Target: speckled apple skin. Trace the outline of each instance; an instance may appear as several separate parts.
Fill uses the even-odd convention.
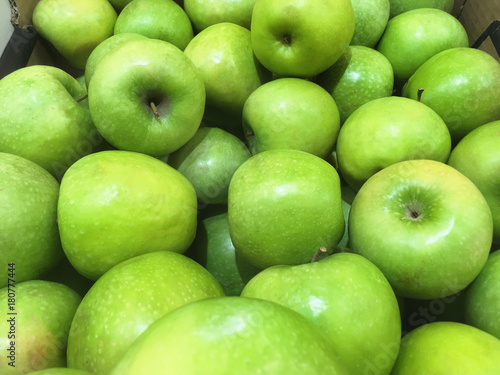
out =
[[[355,25],[354,34],[349,45],[359,45],[373,48],[383,34],[389,19],[390,11],[390,0],[351,0],[355,16]]]
[[[454,0],[390,0],[390,16],[391,18],[397,15],[414,9],[427,8],[431,8],[440,9],[449,13],[453,10]]]

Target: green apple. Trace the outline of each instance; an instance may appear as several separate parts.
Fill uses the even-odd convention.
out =
[[[194,259],[209,271],[219,282],[228,296],[239,296],[241,292],[249,280],[257,274],[260,270],[250,264],[236,252],[231,240],[229,229],[228,215],[227,211],[222,213],[205,218],[198,227],[197,234],[193,244]]]
[[[383,34],[389,19],[390,9],[390,0],[351,0],[355,16],[355,25],[354,34],[350,43],[352,45],[360,45],[373,48],[377,43]]]
[[[450,13],[453,9],[454,4],[454,0],[390,0],[390,16],[391,18],[397,15],[414,9],[427,8],[434,8],[442,10]]]
[[[440,52],[427,60],[411,77],[403,90],[403,95],[413,99],[418,99],[420,89],[424,90],[421,96],[421,101],[433,109],[446,123],[450,131],[452,139],[455,144],[471,131],[481,125],[500,119],[500,65],[492,56],[481,50],[470,48],[454,48]]]
[[[194,35],[191,23],[187,15],[181,7],[174,0],[132,0],[120,13],[116,21],[114,28],[114,34],[127,33],[136,33],[145,36],[149,38],[158,39],[171,43],[183,51]]]
[[[236,172],[230,182],[228,200],[228,212],[230,235],[236,250],[250,263],[262,269],[273,265],[284,264],[302,264],[310,261],[321,246],[331,250],[336,246],[342,237],[344,230],[344,221],[341,203],[340,181],[337,172],[329,163],[318,157],[303,151],[287,149],[264,151],[247,160]]]
[[[297,149],[325,158],[332,153],[340,128],[340,122],[339,111],[335,102],[331,95],[317,84],[298,78],[281,78],[267,83],[256,89],[249,97],[245,103],[242,116],[244,134],[252,154],[274,149]]]
[[[197,209],[196,193],[188,180],[177,171],[161,161],[143,154],[124,151],[102,151],[81,159],[69,169],[62,180],[58,205],[58,222],[63,250],[74,268],[85,277],[95,280],[119,262],[144,253],[162,251],[184,252],[195,238]]]
[[[500,245],[500,189],[497,187],[500,186],[500,151],[500,121],[495,121],[479,127],[472,131],[461,140],[451,152],[448,164],[456,169],[469,178],[480,190],[488,203],[493,216],[494,230],[494,234],[493,241],[496,245]]]
[[[400,354],[390,375],[409,375],[422,374],[445,375],[451,374],[478,375],[496,375],[500,366],[500,340],[476,328],[464,324],[453,322],[438,322],[425,325],[409,333],[402,339]]]
[[[16,275],[15,280],[19,282],[37,278],[42,274],[55,267],[64,255],[60,242],[57,224],[57,204],[59,193],[59,183],[45,170],[38,165],[21,157],[5,153],[0,153],[0,250],[0,263],[6,267],[11,263],[16,263]],[[8,285],[8,279],[3,276],[0,280],[0,289]]]
[[[274,73],[281,76],[303,77],[313,77],[333,65],[345,51],[353,36],[355,25],[355,18],[351,0],[319,1],[260,0],[256,0],[251,21],[251,36],[252,46],[256,56],[262,65]]]
[[[128,41],[108,53],[97,65],[89,85],[89,104],[92,118],[97,128],[107,141],[119,149],[144,153],[154,156],[163,156],[179,149],[195,134],[201,122],[205,104],[205,91],[203,81],[195,67],[182,51],[168,42],[151,39]]]
[[[91,78],[94,72],[96,67],[101,60],[111,51],[117,47],[129,41],[134,40],[142,40],[146,38],[140,34],[132,33],[123,33],[121,34],[113,35],[102,42],[95,48],[89,56],[85,66],[85,72],[84,76],[86,87],[88,87]]]
[[[497,250],[490,254],[485,266],[479,275],[473,282],[466,292],[465,307],[465,322],[482,330],[500,339],[500,251]]]
[[[51,369],[47,369],[34,372],[31,372],[27,375],[91,375],[91,374],[85,371],[75,369],[67,368],[49,368]]]
[[[370,178],[362,187],[354,198],[349,217],[349,234],[351,250],[371,260],[382,271],[393,287],[397,295],[403,297],[426,299],[443,298],[458,292],[470,284],[485,265],[491,247],[493,226],[490,210],[482,194],[470,180],[448,165],[433,160],[407,160],[385,168]]]
[[[168,314],[156,322],[136,340],[109,375],[140,375],[162,373],[165,369],[177,375],[206,374],[225,374],[252,375],[260,373],[264,374],[313,375],[326,374],[333,375],[348,374],[327,337],[303,316],[278,304],[262,300],[238,297],[221,297],[195,302],[182,307]]]
[[[271,74],[255,59],[251,43],[249,30],[241,26],[230,23],[218,23],[207,28],[197,34],[185,49],[185,53],[198,69],[205,85],[207,98],[204,121],[207,125],[219,127],[242,138],[241,121],[243,106],[249,95],[258,87],[271,79]]]
[[[252,13],[256,0],[214,0],[210,1],[200,0],[184,0],[184,8],[196,31],[199,32],[212,25],[217,23],[230,22],[244,27],[250,29]]]
[[[394,82],[394,76],[392,67],[389,61],[381,54],[377,51],[371,48],[362,46],[349,46],[339,60],[331,67],[316,77],[316,83],[320,85],[331,94],[337,104],[340,115],[340,120],[342,125],[350,115],[358,108],[362,105],[372,100],[384,97],[388,97],[392,95]]]
[[[469,43],[466,30],[456,18],[448,13],[438,9],[424,8],[409,11],[399,15],[390,20],[377,48],[392,64],[396,81],[403,84],[412,76],[419,67],[431,57],[444,50],[461,47],[468,47]]]
[[[250,158],[250,152],[243,142],[235,136],[219,128],[201,127],[193,137],[185,145],[175,152],[169,155],[168,164],[184,175],[193,185],[196,191],[199,203],[212,204],[227,203],[227,199],[229,183],[232,177],[235,172],[243,162]]]
[[[68,367],[75,368],[98,374],[107,374],[137,337],[154,322],[168,313],[186,304],[206,298],[223,296],[224,292],[219,284],[210,273],[194,261],[180,254],[166,251],[161,251],[138,256],[123,262],[112,268],[97,281],[83,299],[75,314],[69,333],[68,342]]]
[[[3,333],[0,345],[2,356],[0,363],[0,374],[5,375],[21,375],[35,371],[53,367],[66,367],[66,347],[70,325],[81,298],[76,292],[64,285],[52,282],[39,280],[32,280],[15,283],[15,275],[7,288],[0,289],[0,311],[2,318],[0,322],[0,329]],[[5,265],[5,277],[7,277],[7,265]]]
[[[389,374],[398,354],[401,334],[400,314],[396,297],[390,285],[380,270],[370,262],[357,254],[338,253],[316,262],[294,266],[279,265],[265,269],[248,282],[240,296],[245,297],[265,299],[279,304],[298,312],[323,331],[332,340],[332,345],[342,359],[350,375],[379,374]]]
[[[435,112],[425,105],[416,101],[400,97],[392,96],[373,100],[361,106],[350,116],[341,128],[337,143],[337,156],[341,175],[352,188],[357,191],[375,173],[390,165],[404,160],[423,159],[436,160],[445,163],[448,159],[451,149],[451,138],[447,126]]]
[[[101,42],[112,35],[117,15],[114,9],[107,0],[39,0],[33,11],[32,18],[33,24],[42,37],[49,41],[72,65],[78,69],[83,70],[87,59],[94,48]]]
[[[15,71],[7,76],[0,80],[0,152],[15,154],[35,162],[53,174],[56,178],[60,179],[68,167],[80,158],[94,151],[102,141],[102,137],[98,133],[92,122],[88,106],[88,100],[77,101],[86,95],[85,89],[72,77],[67,73],[57,68],[48,66],[30,66]]]

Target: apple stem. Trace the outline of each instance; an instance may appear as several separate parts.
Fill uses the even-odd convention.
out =
[[[327,248],[323,246],[321,246],[317,252],[316,252],[311,261],[311,263],[313,262],[317,262],[321,254],[325,253],[327,252]]]
[[[88,94],[85,94],[85,95],[77,99],[76,102],[79,103],[87,98],[88,98]]]
[[[154,102],[151,102],[150,105],[154,114],[155,114],[157,118],[160,118],[160,115],[157,110],[156,106]]]
[[[417,94],[417,101],[420,102],[421,102],[422,92],[423,94],[424,88],[419,88]]]

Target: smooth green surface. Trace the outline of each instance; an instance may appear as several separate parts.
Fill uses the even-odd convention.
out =
[[[404,297],[427,299],[446,297],[463,289],[473,281],[485,264],[491,247],[493,227],[490,210],[484,197],[471,181],[448,165],[432,160],[412,160],[401,162],[387,167],[370,178],[359,191],[353,201],[349,218],[350,249],[372,261],[382,271],[393,287],[397,295]]]
[[[122,261],[144,253],[166,250],[182,253],[187,249],[195,237],[197,208],[196,193],[188,180],[177,171],[161,161],[143,154],[121,151],[106,151],[90,155],[76,163],[68,170],[61,183],[58,211],[58,223],[64,252],[76,270],[88,278],[95,280],[113,266]]]
[[[272,302],[238,297],[222,297],[196,302],[176,310],[155,323],[136,341],[109,375],[137,375],[162,373],[166,371],[180,375],[203,374],[229,374],[252,375],[256,374],[323,375],[347,375],[330,342],[316,327],[299,314]]]
[[[331,250],[340,240],[344,231],[344,220],[341,204],[340,181],[337,173],[333,167],[322,159],[303,151],[282,149],[262,152],[247,160],[235,173],[229,187],[228,208],[230,235],[237,252],[257,267],[264,268],[279,264],[299,264],[309,262],[322,245]]]
[[[399,348],[401,333],[400,314],[396,297],[390,285],[379,269],[366,259],[356,254],[341,253],[332,255],[317,262],[295,266],[277,266],[266,269],[250,280],[241,295],[245,297],[265,299],[282,305],[300,313],[324,332],[332,340],[332,347],[336,349],[351,375],[378,374],[388,374],[396,359]],[[382,366],[377,362],[378,356],[386,356]]]
[[[252,154],[274,149],[295,149],[307,152],[323,158],[330,155],[336,142],[340,127],[339,111],[334,100],[328,92],[316,84],[302,79],[294,78],[282,78],[267,83],[258,88],[249,96],[243,108],[243,128],[246,139]]]
[[[389,19],[390,9],[390,0],[351,0],[355,16],[355,27],[353,36],[350,43],[352,45],[359,45],[373,48],[383,34]]]
[[[391,18],[397,15],[414,9],[427,8],[434,8],[442,10],[450,13],[453,9],[454,4],[454,0],[390,0],[390,16]]]
[[[85,296],[76,313],[69,333],[68,344],[68,366],[98,374],[107,374],[139,335],[157,320],[172,311],[188,303],[207,298],[223,296],[224,292],[216,280],[202,267],[192,260],[180,254],[160,251],[135,257],[119,264],[110,270],[99,279]]]

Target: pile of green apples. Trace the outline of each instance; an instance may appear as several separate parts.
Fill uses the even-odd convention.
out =
[[[45,43],[72,66],[72,70],[40,65],[19,68],[0,81],[0,374],[75,375],[218,375],[453,374],[496,375],[500,374],[500,250],[500,184],[500,62],[486,52],[470,48],[467,32],[452,14],[453,0],[39,0],[31,19]]]

